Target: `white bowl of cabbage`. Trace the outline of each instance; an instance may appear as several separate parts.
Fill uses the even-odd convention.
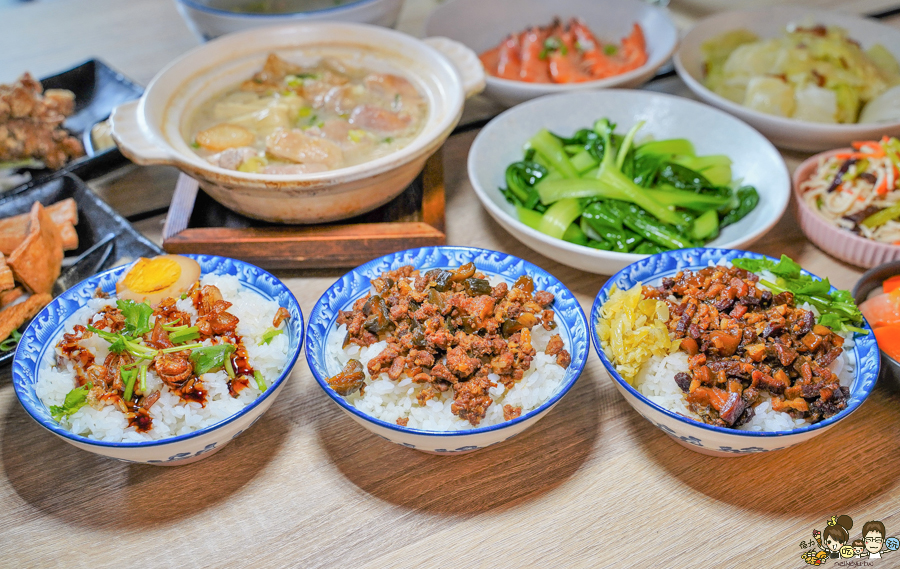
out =
[[[674,60],[678,74],[697,97],[748,122],[780,147],[804,151],[817,151],[846,145],[855,140],[867,140],[900,133],[900,31],[869,19],[834,11],[784,6],[722,13],[701,21],[684,38]]]

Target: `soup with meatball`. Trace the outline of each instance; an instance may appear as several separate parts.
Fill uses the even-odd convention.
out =
[[[428,110],[425,99],[411,82],[398,75],[353,67],[336,58],[324,57],[309,65],[294,64],[270,53],[262,69],[239,86],[211,98],[198,109],[190,128],[190,142],[197,153],[215,166],[242,172],[282,175],[316,173],[360,164],[394,152],[409,144],[422,128]]]

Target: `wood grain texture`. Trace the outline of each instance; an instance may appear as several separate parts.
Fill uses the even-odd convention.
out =
[[[463,456],[433,457],[390,444],[358,426],[320,391],[302,356],[278,400],[256,425],[215,455],[191,466],[171,468],[128,465],[102,459],[68,445],[34,423],[15,399],[8,368],[0,369],[0,567],[120,568],[439,567],[698,567],[804,567],[798,545],[833,514],[848,514],[854,519],[853,537],[866,520],[881,519],[892,536],[900,532],[900,391],[882,381],[861,408],[834,428],[803,445],[775,453],[731,459],[705,457],[679,446],[633,411],[616,390],[593,353],[582,376],[559,405],[528,432],[493,448]],[[0,76],[16,75],[25,65],[40,76],[95,54],[142,81],[194,42],[168,0],[70,0],[37,2],[1,12],[9,32],[0,39]],[[448,244],[482,246],[527,258],[562,279],[587,310],[606,278],[578,271],[535,253],[508,235],[481,207],[466,177],[465,160],[473,133],[452,138],[445,146],[446,226]],[[787,254],[840,287],[851,287],[861,271],[832,259],[805,240],[791,208],[770,233],[751,248],[772,255]],[[172,196],[176,171],[162,168],[137,168],[94,184],[115,207],[128,213],[153,209]],[[277,271],[296,296],[305,314],[344,270]],[[415,31],[434,0],[407,0],[402,28]],[[140,230],[161,241],[161,217],[140,222]],[[704,3],[674,1],[671,7],[680,22],[691,21],[687,8]],[[871,564],[875,567],[900,567],[899,551]],[[843,3],[844,9],[864,11],[876,2]],[[652,88],[678,93],[677,79]],[[806,156],[787,154],[790,169]]]

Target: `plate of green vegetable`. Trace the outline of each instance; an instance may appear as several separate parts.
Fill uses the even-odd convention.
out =
[[[546,256],[585,271],[610,275],[643,256],[664,251],[702,246],[730,248],[745,247],[768,231],[785,211],[790,193],[790,179],[784,161],[773,145],[751,127],[723,111],[683,98],[645,91],[607,90],[545,97],[520,105],[496,117],[479,133],[468,155],[468,173],[477,195],[493,218],[522,242]]]

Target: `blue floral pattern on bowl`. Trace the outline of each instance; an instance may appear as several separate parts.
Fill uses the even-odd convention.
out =
[[[307,361],[316,380],[325,393],[356,421],[383,438],[406,447],[441,454],[468,452],[504,441],[525,429],[549,411],[569,390],[582,372],[589,351],[586,318],[576,298],[558,279],[536,265],[507,254],[478,248],[442,246],[405,250],[373,260],[344,275],[322,295],[311,312],[307,333]],[[340,366],[327,354],[327,337],[335,328],[339,311],[350,309],[355,301],[370,291],[370,281],[385,271],[393,270],[405,265],[411,265],[421,270],[456,267],[472,261],[479,271],[513,281],[521,275],[529,275],[534,281],[536,290],[547,290],[555,295],[552,307],[560,325],[558,329],[572,357],[560,390],[541,406],[515,419],[496,425],[475,428],[463,431],[428,431],[404,427],[369,416],[350,404],[327,385],[326,379],[340,371]]]
[[[694,248],[659,253],[631,264],[610,278],[600,290],[593,304],[590,319],[591,338],[594,348],[619,391],[642,416],[683,445],[703,453],[724,456],[736,456],[783,449],[808,439],[826,430],[858,408],[871,392],[878,377],[880,361],[878,348],[873,333],[866,322],[867,335],[857,334],[854,340],[854,351],[857,364],[847,408],[834,416],[814,424],[787,431],[758,432],[729,429],[705,424],[672,412],[649,400],[617,373],[602,349],[596,328],[602,306],[606,301],[614,285],[621,290],[629,289],[636,284],[656,284],[664,277],[674,276],[678,271],[693,270],[724,263],[740,257],[771,258],[761,254],[737,250],[709,248]],[[804,269],[803,273],[818,278]]]
[[[219,449],[247,428],[262,415],[277,395],[299,356],[304,341],[304,325],[302,312],[294,296],[282,282],[268,272],[242,261],[211,255],[184,255],[198,261],[203,276],[211,273],[236,276],[244,287],[254,291],[286,308],[291,315],[284,327],[289,339],[288,357],[284,371],[263,394],[236,414],[218,423],[190,433],[156,441],[138,442],[110,442],[94,440],[73,433],[59,426],[36,394],[35,389],[40,364],[54,348],[53,340],[61,333],[67,318],[94,297],[97,288],[114,296],[116,283],[128,267],[124,266],[111,269],[79,283],[56,298],[35,317],[24,333],[18,345],[12,367],[14,388],[20,402],[32,418],[42,426],[78,447],[124,461],[158,464],[182,463],[206,456]]]

